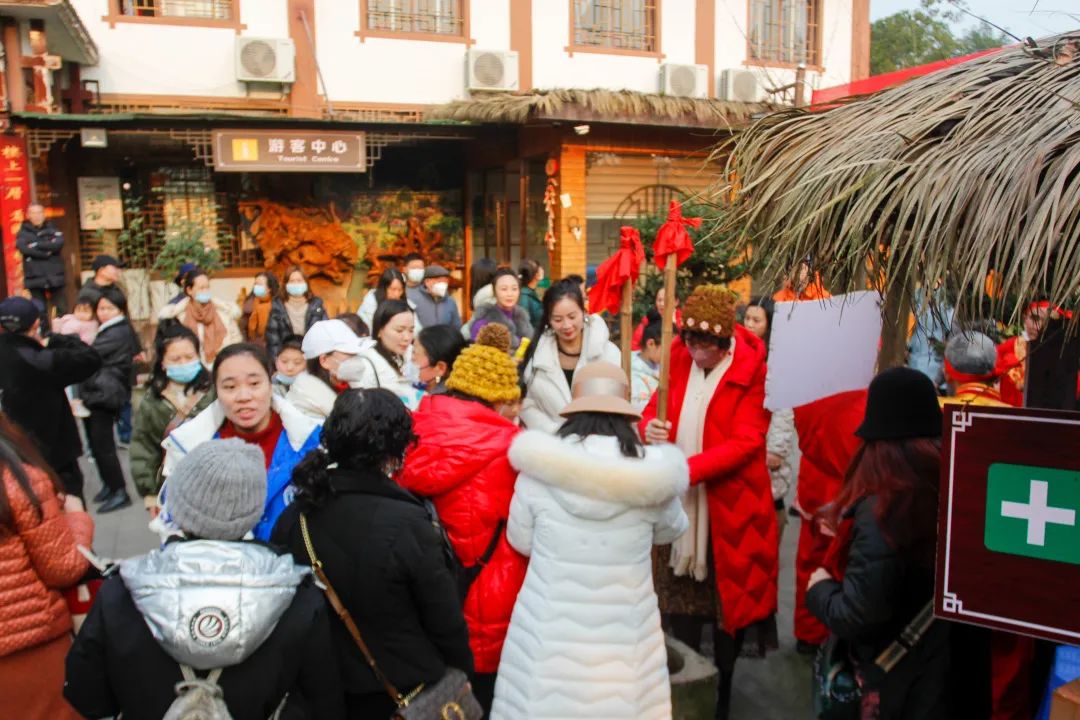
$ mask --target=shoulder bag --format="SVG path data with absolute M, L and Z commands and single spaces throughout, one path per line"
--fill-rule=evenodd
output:
M 431 688 L 421 684 L 406 694 L 402 694 L 381 671 L 353 619 L 333 588 L 315 552 L 309 532 L 306 515 L 300 514 L 300 523 L 304 544 L 314 573 L 334 610 L 349 632 L 375 676 L 398 708 L 390 720 L 482 720 L 483 710 L 472 692 L 471 684 L 463 671 L 450 667 L 444 676 Z
M 812 693 L 815 716 L 821 720 L 858 720 L 861 716 L 861 709 L 864 690 L 861 684 L 862 673 L 858 672 L 851 659 L 847 642 L 832 633 L 815 658 Z M 891 671 L 920 640 L 933 622 L 933 601 L 930 600 L 900 634 L 875 660 L 870 669 L 884 675 Z

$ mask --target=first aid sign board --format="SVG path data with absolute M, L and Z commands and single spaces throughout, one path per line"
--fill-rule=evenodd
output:
M 1076 645 L 1080 643 L 1080 414 L 992 407 L 948 405 L 944 409 L 943 458 L 937 561 L 935 612 L 940 617 Z

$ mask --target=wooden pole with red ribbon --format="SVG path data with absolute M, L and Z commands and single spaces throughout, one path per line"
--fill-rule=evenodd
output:
M 623 369 L 630 377 L 630 357 L 632 337 L 632 307 L 633 287 L 639 278 L 641 265 L 646 260 L 639 232 L 631 226 L 623 226 L 620 230 L 620 248 L 597 268 L 597 280 L 589 292 L 589 308 L 595 312 L 607 311 L 611 315 L 620 314 L 620 341 Z
M 677 273 L 677 268 L 689 258 L 693 251 L 693 243 L 687 227 L 700 228 L 701 218 L 683 218 L 681 204 L 674 200 L 670 202 L 668 218 L 658 231 L 654 246 L 654 261 L 664 274 L 664 311 L 662 321 L 661 348 L 661 363 L 657 402 L 657 417 L 662 423 L 668 420 L 668 400 L 670 380 L 670 358 L 673 335 Z

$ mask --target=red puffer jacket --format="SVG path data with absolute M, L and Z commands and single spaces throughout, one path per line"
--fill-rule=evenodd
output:
M 93 535 L 93 522 L 86 512 L 63 513 L 56 493 L 47 476 L 36 468 L 24 466 L 32 491 L 40 502 L 40 515 L 34 508 L 25 492 L 10 471 L 5 471 L 2 479 L 14 520 L 14 534 L 0 537 L 0 657 L 45 643 L 72 631 L 72 621 L 66 602 L 59 591 L 75 584 L 87 570 L 88 562 L 76 549 L 76 543 L 90 547 Z
M 771 415 L 764 407 L 765 349 L 762 341 L 738 324 L 732 362 L 707 406 L 702 452 L 689 458 L 691 484 L 706 483 L 716 585 L 722 606 L 724 630 L 731 634 L 773 614 L 777 609 L 778 529 L 766 459 L 765 439 Z M 678 338 L 672 344 L 668 419 L 672 424 L 670 438 L 675 439 L 693 360 Z M 643 413 L 640 430 L 657 415 L 657 397 L 655 393 Z
M 420 440 L 406 458 L 398 483 L 415 493 L 432 499 L 456 553 L 463 565 L 472 566 L 482 557 L 499 525 L 503 520 L 502 536 L 491 559 L 470 587 L 464 609 L 477 673 L 492 673 L 497 670 L 503 644 L 514 605 L 529 562 L 510 546 L 505 536 L 505 525 L 517 475 L 507 459 L 507 450 L 519 430 L 514 424 L 482 404 L 445 395 L 425 396 L 413 414 L 414 430 Z

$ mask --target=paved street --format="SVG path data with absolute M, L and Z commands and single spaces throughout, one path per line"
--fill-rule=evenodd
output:
M 779 628 L 781 649 L 764 660 L 740 660 L 737 666 L 732 708 L 732 720 L 811 720 L 813 714 L 809 709 L 810 661 L 795 652 L 792 632 L 793 566 L 799 526 L 795 520 L 785 529 L 781 553 L 780 578 L 780 605 Z M 130 507 L 104 516 L 95 515 L 95 551 L 105 558 L 122 558 L 146 552 L 156 546 L 156 537 L 146 528 L 147 516 L 140 499 Z M 101 486 L 93 463 L 83 459 L 83 469 L 86 480 L 86 496 L 91 497 Z M 127 471 L 127 450 L 120 449 L 121 461 Z M 133 487 L 128 479 L 129 493 Z

